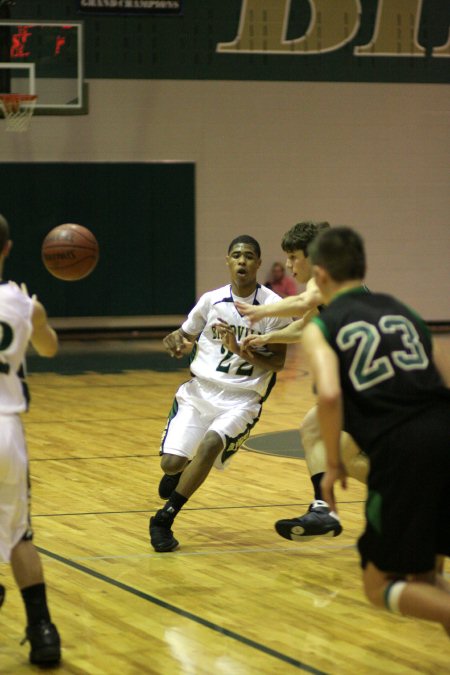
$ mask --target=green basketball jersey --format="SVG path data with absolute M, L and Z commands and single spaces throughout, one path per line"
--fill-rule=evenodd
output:
M 365 292 L 365 288 L 361 287 L 336 296 L 324 311 L 314 320 L 339 358 L 341 383 L 344 401 L 344 427 L 367 453 L 376 440 L 391 429 L 423 411 L 446 400 L 448 404 L 450 417 L 450 390 L 446 388 L 432 360 L 432 348 L 430 334 L 423 320 L 410 309 L 389 295 Z

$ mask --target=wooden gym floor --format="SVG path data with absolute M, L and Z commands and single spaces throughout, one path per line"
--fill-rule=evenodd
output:
M 160 352 L 160 342 L 131 342 L 62 344 L 62 354 L 38 372 L 32 358 L 30 381 L 33 397 L 31 410 L 25 417 L 33 491 L 32 508 L 35 540 L 43 559 L 52 614 L 63 638 L 63 663 L 57 672 L 96 675 L 264 675 L 308 673 L 336 675 L 450 673 L 449 641 L 439 626 L 391 615 L 371 608 L 363 596 L 355 541 L 362 528 L 364 488 L 351 480 L 348 491 L 337 493 L 344 531 L 338 538 L 296 543 L 281 539 L 272 528 L 275 519 L 304 513 L 312 497 L 304 459 L 241 451 L 224 474 L 214 470 L 177 519 L 174 530 L 182 546 L 171 554 L 155 554 L 148 543 L 148 518 L 161 504 L 156 492 L 160 474 L 158 451 L 160 436 L 177 386 L 188 377 L 186 367 Z M 294 430 L 313 402 L 310 379 L 298 345 L 289 348 L 287 365 L 266 405 L 255 434 Z M 25 624 L 23 609 L 8 566 L 0 564 L 0 580 L 7 588 L 7 597 L 0 614 L 0 674 L 28 673 L 34 669 L 27 664 L 28 646 L 19 646 Z M 439 337 L 450 347 L 448 336 Z

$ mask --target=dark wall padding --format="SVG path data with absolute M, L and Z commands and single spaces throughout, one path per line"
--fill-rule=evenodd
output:
M 185 314 L 193 305 L 195 298 L 195 236 L 194 163 L 9 163 L 1 165 L 0 210 L 10 222 L 14 247 L 5 269 L 4 277 L 26 282 L 30 291 L 38 293 L 52 317 L 117 316 Z M 52 227 L 69 222 L 82 224 L 92 230 L 99 242 L 100 258 L 98 265 L 88 278 L 74 282 L 66 282 L 53 278 L 44 268 L 40 254 L 42 240 Z

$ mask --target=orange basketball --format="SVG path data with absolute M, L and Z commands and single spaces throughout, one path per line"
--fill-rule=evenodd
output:
M 76 224 L 63 224 L 52 229 L 44 239 L 41 250 L 43 263 L 48 271 L 56 278 L 67 281 L 71 281 L 83 279 L 91 273 L 97 264 L 99 256 L 99 247 L 96 239 L 90 230 L 83 226 Z

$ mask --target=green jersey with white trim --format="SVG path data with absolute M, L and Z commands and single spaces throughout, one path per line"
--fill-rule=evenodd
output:
M 224 347 L 214 325 L 221 319 L 231 326 L 238 342 L 250 334 L 264 334 L 284 327 L 290 323 L 289 319 L 273 317 L 263 318 L 251 327 L 247 318 L 240 315 L 234 304 L 234 300 L 261 305 L 278 302 L 281 298 L 269 289 L 259 284 L 251 296 L 244 298 L 233 296 L 230 284 L 204 294 L 189 314 L 187 319 L 182 325 L 182 330 L 188 334 L 198 336 L 191 363 L 191 372 L 196 376 L 219 384 L 225 388 L 253 390 L 265 397 L 274 383 L 275 372 L 250 364 Z M 257 351 L 262 356 L 271 354 L 269 345 Z
M 322 313 L 313 319 L 339 358 L 340 376 L 344 402 L 344 427 L 367 453 L 378 438 L 403 422 L 438 403 L 448 400 L 450 420 L 450 389 L 446 388 L 433 362 L 431 338 L 428 329 L 422 319 L 410 309 L 391 296 L 377 293 L 367 293 L 363 287 L 338 294 Z

